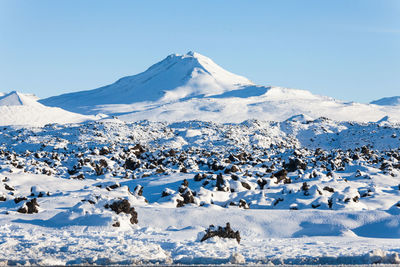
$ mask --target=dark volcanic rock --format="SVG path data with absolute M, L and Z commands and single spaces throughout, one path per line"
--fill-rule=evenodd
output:
M 287 178 L 287 173 L 288 173 L 285 169 L 281 169 L 280 171 L 273 173 L 271 177 L 276 177 L 278 181 L 278 183 Z
M 217 179 L 216 186 L 218 191 L 225 191 L 225 192 L 229 191 L 229 186 L 227 186 L 225 179 L 224 179 L 222 174 L 221 173 L 217 175 Z
M 115 201 L 110 205 L 106 204 L 105 208 L 109 208 L 118 214 L 123 213 L 130 214 L 131 216 L 130 220 L 131 224 L 138 224 L 137 213 L 134 208 L 135 207 L 132 207 L 127 199 L 122 199 L 124 200 L 119 200 Z
M 140 167 L 140 163 L 137 161 L 131 158 L 128 158 L 125 162 L 124 167 L 127 169 L 131 170 L 135 170 Z
M 177 199 L 177 207 L 182 207 L 187 204 L 191 203 L 195 203 L 194 199 L 194 195 L 192 191 L 190 190 L 188 181 L 185 178 L 179 189 L 178 190 L 179 194 L 183 199 L 184 200 Z
M 194 181 L 200 181 L 206 178 L 208 176 L 205 174 L 201 174 L 199 173 L 194 176 Z
M 293 172 L 299 169 L 306 170 L 307 166 L 307 163 L 306 163 L 301 160 L 297 158 L 293 159 L 290 159 L 288 163 L 283 164 L 284 169 L 285 169 L 289 172 Z
M 241 183 L 243 187 L 247 189 L 247 190 L 251 190 L 251 186 L 247 183 L 242 181 Z
M 27 202 L 20 208 L 18 210 L 19 213 L 26 213 L 30 214 L 34 213 L 38 213 L 39 209 L 38 211 L 39 204 L 38 206 L 37 200 L 38 199 L 34 198 L 32 200 Z
M 250 208 L 248 204 L 244 199 L 240 199 L 239 202 L 239 208 L 249 209 Z
M 14 202 L 17 204 L 22 201 L 27 200 L 27 198 L 25 197 L 18 197 L 14 199 Z
M 236 239 L 239 244 L 241 239 L 239 231 L 235 231 L 231 229 L 230 224 L 231 223 L 227 223 L 225 227 L 218 226 L 220 227 L 216 228 L 212 225 L 206 230 L 206 234 L 204 235 L 200 241 L 202 242 L 210 238 L 217 236 L 223 238 L 231 238 Z
M 258 178 L 257 183 L 262 191 L 263 188 L 264 190 L 264 186 L 267 184 L 267 180 L 263 179 L 259 179 Z
M 4 184 L 5 189 L 11 191 L 15 191 L 14 187 L 7 185 L 9 184 Z

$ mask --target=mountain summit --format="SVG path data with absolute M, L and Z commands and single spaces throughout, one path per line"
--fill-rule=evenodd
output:
M 159 102 L 166 103 L 193 97 L 204 97 L 221 94 L 228 91 L 239 89 L 245 86 L 254 85 L 251 81 L 246 78 L 234 74 L 225 70 L 219 66 L 210 59 L 200 54 L 194 52 L 190 52 L 184 55 L 173 54 L 168 56 L 160 62 L 153 65 L 145 71 L 139 74 L 122 78 L 112 84 L 97 89 L 66 94 L 45 99 L 39 102 L 49 106 L 57 106 L 72 111 L 78 111 L 84 113 L 93 113 L 93 110 L 100 105 L 119 104 L 130 104 L 140 102 Z

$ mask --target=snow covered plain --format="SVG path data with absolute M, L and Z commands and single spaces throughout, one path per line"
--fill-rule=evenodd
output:
M 186 264 L 256 263 L 277 264 L 399 263 L 400 241 L 400 125 L 385 119 L 377 123 L 336 122 L 326 118 L 312 119 L 300 114 L 282 122 L 271 122 L 252 120 L 237 124 L 226 124 L 195 121 L 168 123 L 142 121 L 133 123 L 112 119 L 68 125 L 50 124 L 43 127 L 23 127 L 9 126 L 0 128 L 0 262 L 4 264 L 32 264 L 36 265 L 69 264 L 137 264 L 141 263 Z M 215 237 L 200 242 L 210 225 L 223 227 L 229 222 L 232 230 L 240 232 L 240 244 L 236 239 Z

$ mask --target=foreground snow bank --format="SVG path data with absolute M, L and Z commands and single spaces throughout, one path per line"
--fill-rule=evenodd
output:
M 40 206 L 39 214 L 23 214 L 16 211 L 23 202 L 16 203 L 11 199 L 0 203 L 0 260 L 7 265 L 20 264 L 45 265 L 96 264 L 106 265 L 110 264 L 211 264 L 234 263 L 291 264 L 342 264 L 399 263 L 397 254 L 400 249 L 399 228 L 400 216 L 389 211 L 377 210 L 351 211 L 319 210 L 310 209 L 298 210 L 286 210 L 244 209 L 236 207 L 223 208 L 216 205 L 197 206 L 193 204 L 178 208 L 155 202 L 147 203 L 126 186 L 114 187 L 117 178 L 104 178 L 100 181 L 92 179 L 80 180 L 73 180 L 43 175 L 1 172 L 2 181 L 6 174 L 9 179 L 7 183 L 13 186 L 15 195 L 29 195 L 30 188 L 35 187 L 34 192 L 47 192 L 44 196 L 37 198 Z M 214 237 L 203 242 L 200 241 L 210 224 L 224 226 L 229 221 L 233 230 L 239 230 L 241 237 L 240 245 L 235 239 L 223 239 Z M 139 224 L 129 224 L 130 217 L 123 214 L 116 214 L 103 206 L 115 198 L 126 198 L 136 208 Z M 152 192 L 164 182 L 162 178 L 159 184 L 147 185 L 147 191 Z M 113 227 L 114 221 L 120 221 L 120 227 Z M 104 185 L 101 189 L 98 184 Z
M 183 239 L 175 237 L 178 230 L 161 231 L 147 227 L 115 232 L 115 228 L 109 229 L 79 227 L 58 229 L 34 226 L 28 227 L 7 224 L 0 227 L 1 235 L 0 263 L 8 265 L 95 265 L 170 264 L 225 264 L 229 263 L 268 264 L 359 264 L 385 263 L 400 264 L 397 248 L 400 244 L 398 240 L 339 237 L 268 238 L 264 239 L 259 238 L 255 239 L 244 238 L 239 246 L 236 241 L 215 239 L 202 243 L 190 239 L 195 237 L 189 233 L 194 229 L 183 229 L 189 239 Z

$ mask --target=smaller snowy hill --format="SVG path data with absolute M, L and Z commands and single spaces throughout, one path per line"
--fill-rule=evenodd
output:
M 34 95 L 23 94 L 15 91 L 13 91 L 7 94 L 3 94 L 0 98 L 0 106 L 40 106 L 41 104 L 37 102 L 38 98 Z
M 61 124 L 68 123 L 78 123 L 96 118 L 93 116 L 86 116 L 79 114 L 66 111 L 60 108 L 48 107 L 41 104 L 37 101 L 38 98 L 34 95 L 24 94 L 14 91 L 9 93 L 0 95 L 0 125 L 4 126 L 7 125 L 41 126 L 51 123 L 57 123 Z
M 370 104 L 372 104 L 384 106 L 400 106 L 400 96 L 394 96 L 392 97 L 387 97 L 376 100 L 371 102 Z

